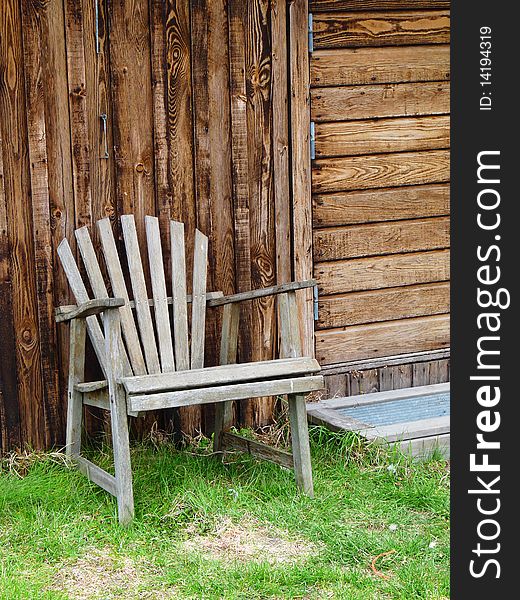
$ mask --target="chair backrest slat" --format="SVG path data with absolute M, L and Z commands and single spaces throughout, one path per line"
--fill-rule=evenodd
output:
M 108 298 L 108 293 L 97 258 L 87 226 L 83 226 L 75 231 L 75 235 L 79 250 L 90 282 L 94 297 L 99 299 Z
M 66 238 L 58 245 L 57 252 L 59 257 L 76 301 L 79 304 L 86 302 L 90 299 L 88 293 L 84 284 L 74 256 Z M 87 327 L 92 344 L 97 357 L 103 371 L 106 375 L 106 364 L 105 341 L 101 328 L 96 316 L 91 316 L 86 318 Z
M 204 364 L 205 319 L 206 313 L 206 286 L 207 270 L 208 248 L 208 238 L 198 230 L 196 229 L 194 249 L 192 305 L 191 342 L 191 369 L 203 368 Z
M 157 349 L 151 315 L 142 263 L 134 217 L 133 215 L 121 215 L 121 222 L 125 246 L 131 284 L 135 303 L 136 303 L 136 312 L 143 346 L 148 374 L 159 373 L 161 369 Z
M 134 375 L 143 375 L 147 374 L 146 367 L 133 314 L 129 304 L 129 298 L 120 261 L 118 254 L 110 220 L 106 218 L 97 222 L 102 248 L 111 284 L 114 297 L 121 297 L 125 299 L 125 305 L 120 308 L 121 325 Z
M 174 371 L 175 367 L 171 329 L 169 315 L 167 294 L 164 270 L 163 256 L 160 237 L 159 221 L 157 217 L 146 216 L 145 221 L 150 273 L 154 303 L 154 309 L 161 364 L 161 369 L 163 373 Z
M 94 297 L 99 299 L 108 298 L 108 293 L 94 248 L 87 225 L 74 231 L 82 259 L 85 266 Z M 122 357 L 123 369 L 125 373 L 132 374 L 132 371 L 128 357 L 122 342 L 120 350 Z
M 185 247 L 184 232 L 184 224 L 180 222 L 170 221 L 171 247 L 172 279 L 173 321 L 176 367 L 178 371 L 190 370 L 187 306 L 186 275 Z
M 110 220 L 106 218 L 97 222 L 100 240 L 110 284 L 106 283 L 88 227 L 76 229 L 75 236 L 94 298 L 105 299 L 110 295 L 125 299 L 125 304 L 119 308 L 122 335 L 120 352 L 126 377 L 203 368 L 207 301 L 209 297 L 222 295 L 222 292 L 207 293 L 208 239 L 200 230 L 195 230 L 191 296 L 187 295 L 188 287 L 184 223 L 170 221 L 172 277 L 172 296 L 168 298 L 158 217 L 145 216 L 146 238 L 152 297 L 148 294 L 134 216 L 121 215 L 121 224 L 133 300 L 130 300 L 122 265 L 118 252 Z M 65 238 L 58 247 L 58 254 L 77 304 L 89 301 L 89 293 L 68 242 Z M 91 316 L 86 318 L 89 335 L 101 366 L 106 375 L 107 361 L 104 336 L 98 316 Z M 191 319 L 189 319 L 188 306 L 191 301 Z M 168 304 L 173 304 L 172 318 Z M 155 327 L 151 317 L 155 317 Z

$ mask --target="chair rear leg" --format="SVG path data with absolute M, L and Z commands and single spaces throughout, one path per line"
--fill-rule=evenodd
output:
M 294 468 L 297 485 L 305 494 L 312 498 L 314 494 L 313 489 L 312 471 L 306 409 L 305 404 L 305 396 L 300 394 L 292 394 L 288 396 L 289 406 L 289 415 L 291 430 L 293 461 L 294 459 Z
M 238 345 L 238 330 L 240 314 L 240 308 L 239 304 L 232 303 L 224 306 L 222 324 L 220 351 L 220 365 L 236 363 Z M 216 403 L 215 412 L 214 451 L 218 452 L 222 450 L 221 439 L 222 433 L 229 430 L 232 424 L 233 418 L 233 401 Z
M 222 434 L 231 428 L 233 417 L 233 402 L 230 401 L 217 403 L 215 409 L 215 421 L 214 441 L 213 448 L 214 452 L 220 452 L 222 449 Z
M 86 323 L 84 319 L 73 319 L 70 326 L 70 341 L 69 364 L 68 391 L 67 417 L 66 438 L 66 456 L 72 459 L 79 456 L 81 447 L 81 437 L 83 410 L 83 395 L 75 389 L 75 385 L 84 380 L 85 349 L 86 327 Z

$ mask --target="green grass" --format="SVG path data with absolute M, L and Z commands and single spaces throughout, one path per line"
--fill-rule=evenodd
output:
M 314 501 L 297 493 L 291 471 L 240 456 L 225 464 L 207 455 L 207 440 L 183 452 L 167 446 L 140 446 L 133 449 L 136 517 L 131 527 L 122 530 L 117 524 L 115 500 L 50 454 L 30 463 L 21 479 L 6 462 L 0 477 L 0 599 L 128 598 L 229 599 L 293 598 L 390 599 L 437 599 L 449 597 L 449 483 L 446 463 L 438 459 L 414 464 L 398 452 L 367 446 L 354 434 L 337 435 L 316 427 L 311 432 L 315 488 Z M 238 532 L 253 554 L 235 555 L 221 538 L 223 529 L 231 539 Z M 395 551 L 378 559 L 375 567 L 388 577 L 377 576 L 370 568 L 373 558 L 391 550 Z M 106 467 L 111 457 L 99 451 L 92 456 Z M 285 561 L 273 559 L 283 557 L 284 544 L 297 551 Z M 271 545 L 258 547 L 259 540 Z

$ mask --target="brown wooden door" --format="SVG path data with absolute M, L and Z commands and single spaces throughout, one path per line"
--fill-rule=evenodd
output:
M 309 4 L 312 12 L 313 50 L 310 56 L 311 120 L 314 124 L 315 154 L 312 164 L 313 234 L 314 273 L 319 283 L 319 318 L 316 324 L 316 357 L 323 365 L 439 349 L 449 345 L 449 3 L 441 1 L 381 0 L 350 2 L 335 0 L 315 0 Z

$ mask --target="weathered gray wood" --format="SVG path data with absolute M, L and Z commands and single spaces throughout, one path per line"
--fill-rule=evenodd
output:
M 106 316 L 105 324 L 106 353 L 110 367 L 107 371 L 108 388 L 110 407 L 117 497 L 119 522 L 123 525 L 127 524 L 133 519 L 134 510 L 131 464 L 126 404 L 124 390 L 118 381 L 122 374 L 123 368 L 119 346 L 121 338 L 121 330 L 119 313 L 115 311 L 109 311 Z
M 280 357 L 293 357 L 290 340 L 292 328 L 291 327 L 291 320 L 287 295 L 287 293 L 282 293 L 278 299 L 278 305 L 280 329 L 280 349 L 279 351 Z
M 65 315 L 77 308 L 77 305 L 72 304 L 70 305 L 63 305 L 55 309 L 55 315 Z M 221 298 L 223 297 L 223 293 L 219 291 L 215 292 L 207 292 L 207 303 L 211 300 Z M 135 303 L 132 299 L 127 301 L 125 301 L 125 305 L 132 309 L 136 308 L 135 307 Z M 186 299 L 188 304 L 192 303 L 192 296 L 187 294 Z M 153 298 L 148 299 L 148 303 L 150 307 L 154 307 L 154 302 Z M 167 300 L 168 305 L 172 305 L 173 301 L 172 297 L 168 297 Z
M 219 385 L 285 377 L 296 377 L 319 372 L 320 368 L 316 359 L 306 358 L 277 359 L 268 361 L 217 366 L 172 373 L 133 377 L 124 377 L 121 381 L 126 391 L 130 395 L 150 393 L 171 390 L 178 390 Z
M 369 405 L 394 400 L 411 398 L 444 393 L 450 392 L 450 383 L 442 383 L 417 387 L 369 393 L 365 394 L 340 398 L 325 399 L 315 404 L 322 408 L 326 408 L 335 409 Z
M 77 243 L 91 286 L 95 298 L 99 299 L 108 298 L 108 293 L 94 248 L 87 225 L 75 230 L 75 235 Z
M 193 279 L 192 289 L 193 293 L 191 331 L 191 369 L 201 369 L 204 365 L 205 318 L 206 314 L 206 289 L 208 254 L 208 238 L 196 229 L 195 234 L 194 250 Z
M 387 442 L 399 441 L 445 434 L 450 432 L 450 416 L 443 416 L 434 418 L 393 424 L 392 425 L 378 426 L 359 430 L 359 434 L 370 440 L 374 440 L 383 439 Z
M 79 383 L 74 386 L 76 390 L 85 393 L 93 392 L 104 389 L 108 388 L 108 382 L 105 380 L 97 380 L 99 381 L 87 382 L 83 382 Z
M 147 373 L 145 364 L 133 315 L 130 306 L 129 298 L 119 257 L 110 221 L 108 218 L 98 220 L 97 224 L 104 256 L 114 295 L 125 299 L 125 306 L 119 309 L 122 329 L 134 375 L 143 375 Z
M 103 409 L 104 410 L 110 411 L 110 403 L 108 397 L 108 391 L 106 388 L 103 390 L 98 390 L 86 392 L 83 393 L 83 404 L 85 405 Z
M 81 430 L 83 410 L 82 393 L 75 388 L 76 384 L 84 379 L 85 355 L 86 331 L 86 321 L 82 319 L 77 319 L 72 321 L 70 328 L 69 374 L 68 381 L 68 396 L 67 415 L 66 438 L 66 455 L 69 457 L 76 457 L 80 455 L 81 441 Z
M 127 416 L 142 411 L 210 403 L 217 403 L 216 451 L 222 447 L 221 436 L 230 427 L 233 401 L 275 395 L 290 395 L 292 425 L 295 429 L 293 446 L 299 462 L 295 467 L 298 485 L 312 496 L 312 480 L 306 423 L 304 431 L 301 419 L 301 401 L 305 408 L 304 393 L 324 388 L 323 377 L 309 374 L 320 372 L 319 364 L 312 358 L 298 358 L 301 348 L 295 290 L 313 287 L 315 280 L 285 284 L 223 298 L 222 292 L 207 293 L 206 288 L 208 252 L 208 238 L 197 230 L 195 234 L 192 297 L 186 294 L 186 268 L 183 224 L 171 222 L 172 252 L 172 298 L 167 298 L 158 220 L 148 216 L 145 222 L 153 299 L 148 298 L 133 215 L 123 215 L 121 221 L 134 299 L 130 302 L 109 219 L 103 219 L 97 223 L 113 291 L 119 298 L 108 298 L 108 293 L 88 230 L 80 227 L 76 235 L 92 289 L 97 298 L 90 301 L 72 253 L 65 239 L 60 256 L 78 304 L 56 310 L 57 321 L 73 319 L 72 346 L 77 343 L 77 329 L 83 327 L 83 348 L 86 323 L 93 330 L 100 355 L 104 357 L 105 381 L 83 382 L 83 373 L 72 365 L 70 385 L 71 397 L 68 436 L 70 443 L 69 455 L 76 459 L 79 467 L 89 478 L 117 497 L 120 523 L 125 524 L 132 520 L 134 510 Z M 237 302 L 283 293 L 282 312 L 285 316 L 285 343 L 289 358 L 236 365 L 240 308 Z M 80 456 L 79 435 L 83 405 L 110 410 L 114 450 L 115 477 Z M 221 346 L 221 366 L 204 369 L 205 310 L 211 304 L 224 306 Z M 261 443 L 230 435 L 225 443 L 289 468 L 296 464 L 290 454 L 272 449 Z M 135 375 L 129 376 L 123 365 L 126 357 L 121 337 L 121 326 L 125 331 L 126 345 L 133 348 L 131 360 Z M 174 317 L 180 325 L 175 328 L 175 354 L 167 304 L 173 304 Z M 188 343 L 187 304 L 192 301 L 191 361 Z M 155 306 L 161 365 L 157 351 L 150 309 Z M 140 342 L 131 310 L 134 305 L 136 310 L 141 336 Z M 95 315 L 103 312 L 104 336 Z M 176 368 L 185 367 L 175 372 L 175 357 L 180 357 Z
M 290 291 L 314 287 L 317 283 L 317 281 L 313 279 L 304 281 L 287 283 L 269 287 L 243 292 L 211 300 L 208 302 L 208 306 L 213 307 L 236 302 L 240 302 L 279 294 L 283 294 Z
M 83 398 L 83 404 L 109 411 L 111 410 L 108 394 L 108 381 L 103 381 L 101 382 L 93 382 L 93 384 L 100 384 L 96 387 L 95 385 L 89 386 L 89 384 L 83 384 L 85 387 L 90 388 L 82 392 Z M 138 412 L 127 411 L 129 416 L 138 417 L 140 416 Z M 82 391 L 82 385 L 78 383 L 75 387 L 78 391 Z
M 312 471 L 310 449 L 308 433 L 307 416 L 305 402 L 305 396 L 300 393 L 294 393 L 289 395 L 288 399 L 289 403 L 289 416 L 291 429 L 292 449 L 296 481 L 299 488 L 307 495 L 311 497 L 314 495 L 313 488 Z
M 235 364 L 237 359 L 238 345 L 238 339 L 240 312 L 240 306 L 236 304 L 224 305 L 223 315 L 221 341 L 220 348 L 220 365 L 226 365 Z
M 134 299 L 136 303 L 136 311 L 145 357 L 146 365 L 148 373 L 159 373 L 161 370 L 157 349 L 152 321 L 140 251 L 134 217 L 133 215 L 128 214 L 121 216 L 121 223 L 130 277 Z
M 58 246 L 57 251 L 71 289 L 77 303 L 82 304 L 89 301 L 89 297 L 71 249 L 66 237 Z M 107 363 L 106 362 L 104 337 L 100 326 L 96 316 L 87 317 L 87 329 L 95 352 L 103 372 L 106 374 Z
M 82 259 L 86 269 L 88 277 L 95 299 L 104 299 L 108 298 L 108 293 L 89 232 L 88 227 L 84 226 L 75 231 L 75 235 Z M 123 362 L 125 373 L 131 375 L 132 371 L 128 357 L 123 344 L 121 344 L 120 352 L 123 354 Z
M 302 353 L 301 338 L 297 304 L 295 291 L 291 291 L 280 296 L 279 301 L 281 336 L 280 342 L 281 342 L 280 352 L 281 356 L 288 357 L 299 357 Z
M 146 232 L 150 273 L 154 303 L 154 310 L 159 347 L 162 372 L 170 372 L 175 370 L 175 365 L 171 330 L 168 307 L 162 248 L 160 238 L 159 221 L 157 217 L 145 216 Z
M 88 479 L 102 488 L 114 496 L 117 496 L 117 485 L 115 477 L 104 470 L 87 459 L 83 457 L 77 456 L 74 460 L 78 468 Z
M 425 439 L 425 450 L 432 449 L 435 438 L 448 435 L 448 455 L 449 448 L 450 416 L 444 416 L 414 421 L 408 421 L 382 426 L 375 426 L 371 424 L 365 424 L 358 420 L 339 413 L 337 409 L 377 404 L 398 399 L 410 399 L 427 395 L 449 392 L 449 384 L 436 384 L 412 388 L 371 393 L 359 396 L 329 399 L 307 405 L 307 411 L 309 419 L 312 423 L 324 425 L 335 431 L 347 430 L 356 431 L 364 437 L 370 440 L 387 443 L 402 442 L 401 447 L 402 451 L 410 451 L 414 456 L 419 454 L 422 447 L 420 443 L 414 443 L 418 439 Z M 414 441 L 409 448 L 405 447 L 410 440 Z
M 63 322 L 75 319 L 79 319 L 88 317 L 92 315 L 96 315 L 101 313 L 107 309 L 116 308 L 123 306 L 125 302 L 123 298 L 105 298 L 103 299 L 97 299 L 89 300 L 77 306 L 73 310 L 62 312 L 59 307 L 55 312 L 57 322 Z
M 240 308 L 239 304 L 234 303 L 224 305 L 220 348 L 220 365 L 233 364 L 237 361 L 238 341 L 238 333 L 240 314 Z M 214 451 L 218 452 L 221 448 L 221 435 L 231 427 L 233 416 L 233 405 L 232 401 L 217 403 L 215 408 Z
M 291 341 L 293 349 L 293 353 L 297 356 L 303 356 L 303 351 L 307 344 L 302 339 L 301 326 L 297 301 L 297 296 L 294 290 L 287 294 L 289 309 L 291 328 Z M 305 355 L 314 357 L 314 350 L 312 352 Z
M 321 403 L 309 403 L 306 408 L 307 410 L 307 415 L 310 422 L 317 425 L 323 425 L 329 428 L 333 431 L 358 431 L 362 429 L 372 428 L 372 425 L 365 423 L 351 417 L 346 416 L 333 409 L 322 408 L 318 406 Z
M 171 248 L 172 284 L 173 322 L 175 351 L 176 367 L 181 371 L 190 369 L 189 351 L 187 308 L 186 276 L 185 241 L 184 230 L 184 224 L 180 222 L 170 221 Z
M 400 448 L 403 453 L 408 454 L 419 460 L 430 457 L 435 452 L 440 453 L 442 457 L 448 459 L 450 456 L 450 433 L 438 435 L 418 438 L 410 440 L 405 440 L 400 443 Z
M 309 376 L 307 377 L 291 378 L 268 381 L 243 383 L 232 385 L 222 385 L 217 387 L 199 388 L 191 390 L 169 391 L 160 393 L 129 396 L 127 400 L 130 411 L 136 412 L 160 409 L 228 401 L 267 396 L 272 396 L 288 394 L 302 394 L 324 388 L 323 376 Z
M 269 446 L 255 440 L 251 440 L 242 436 L 228 432 L 222 432 L 221 446 L 223 450 L 234 449 L 251 455 L 256 458 L 269 461 L 289 469 L 294 469 L 294 461 L 292 455 L 286 452 Z
M 332 375 L 325 378 L 327 389 L 327 393 L 328 397 L 343 397 L 347 395 L 348 385 L 347 376 L 344 374 L 338 374 L 336 375 Z

